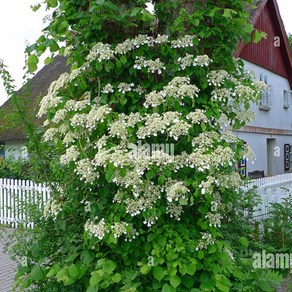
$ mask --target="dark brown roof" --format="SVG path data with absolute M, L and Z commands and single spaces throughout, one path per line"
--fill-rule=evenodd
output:
M 51 83 L 55 80 L 63 73 L 70 70 L 66 63 L 66 59 L 61 56 L 56 56 L 52 63 L 44 67 L 24 86 L 17 92 L 17 96 L 9 99 L 0 107 L 0 141 L 6 141 L 25 140 L 26 137 L 22 123 L 17 114 L 17 107 L 23 108 L 25 115 L 29 118 L 31 118 L 34 124 L 39 124 L 40 120 L 36 118 L 36 114 L 38 111 L 40 101 L 47 93 L 47 91 Z

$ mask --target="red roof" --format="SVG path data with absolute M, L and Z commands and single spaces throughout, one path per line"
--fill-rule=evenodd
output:
M 256 44 L 252 42 L 246 44 L 242 41 L 238 47 L 238 49 L 234 55 L 235 57 L 239 57 L 258 65 L 288 79 L 291 89 L 292 87 L 292 64 L 291 51 L 287 35 L 285 31 L 283 23 L 276 0 L 263 0 L 257 8 L 257 9 L 252 18 L 252 22 L 255 29 L 266 32 L 267 36 L 267 39 L 263 39 L 258 43 Z

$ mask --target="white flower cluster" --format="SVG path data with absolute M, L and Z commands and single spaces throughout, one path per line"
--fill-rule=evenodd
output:
M 184 70 L 188 67 L 193 67 L 197 66 L 202 67 L 208 67 L 211 61 L 207 55 L 200 55 L 196 57 L 194 55 L 190 54 L 187 53 L 184 57 L 179 57 L 177 61 L 177 62 L 180 66 L 181 71 L 182 70 Z
M 148 227 L 150 227 L 155 224 L 155 223 L 158 219 L 158 217 L 156 216 L 151 216 L 151 217 L 144 220 L 143 223 L 144 224 Z
M 254 85 L 255 85 L 258 91 L 267 91 L 268 89 L 268 85 L 263 81 L 256 81 L 258 80 L 254 81 Z
M 78 137 L 79 136 L 75 133 L 70 131 L 71 132 L 67 132 L 64 137 L 63 139 L 63 143 L 66 147 L 67 146 L 70 144 L 75 142 Z
M 169 214 L 170 217 L 176 219 L 178 221 L 180 221 L 181 216 L 183 212 L 183 206 L 178 204 L 172 203 L 168 203 L 167 206 L 166 213 Z
M 239 190 L 239 187 L 242 186 L 242 179 L 239 173 L 237 172 L 232 172 L 234 173 L 223 175 L 225 174 L 218 174 L 217 177 L 216 181 L 216 185 L 227 189 L 232 188 L 235 190 Z
M 71 161 L 76 162 L 80 154 L 75 145 L 67 149 L 66 148 L 66 153 L 61 156 L 60 159 L 61 164 L 66 165 L 70 163 Z
M 47 142 L 50 141 L 54 140 L 54 138 L 56 138 L 58 133 L 59 133 L 58 129 L 56 128 L 50 128 L 48 129 L 47 129 L 43 136 L 43 141 Z
M 180 102 L 184 97 L 189 97 L 193 99 L 199 95 L 197 94 L 201 91 L 200 90 L 196 85 L 190 84 L 190 78 L 186 77 L 175 77 L 160 91 L 153 91 L 146 95 L 144 105 L 147 109 L 149 106 L 154 107 L 158 106 L 164 102 L 167 97 L 170 98 L 174 98 L 179 100 Z
M 91 48 L 90 52 L 86 58 L 87 61 L 91 62 L 95 60 L 97 60 L 100 62 L 102 62 L 104 60 L 109 60 L 113 58 L 114 56 L 114 52 L 109 44 L 106 44 L 99 42 Z
M 200 185 L 199 183 L 199 187 L 201 190 L 201 194 L 203 194 L 203 195 L 207 193 L 213 193 L 213 189 L 215 184 L 218 184 L 218 182 L 216 178 L 212 176 L 209 175 L 205 180 L 201 181 Z
M 111 227 L 111 229 L 115 238 L 118 238 L 122 236 L 122 235 L 126 235 L 128 233 L 127 230 L 129 228 L 129 224 L 125 222 L 115 222 Z
M 198 242 L 197 246 L 196 247 L 197 252 L 198 250 L 207 249 L 207 248 L 209 245 L 213 245 L 214 244 L 214 240 L 212 239 L 212 235 L 209 233 L 205 232 L 201 232 L 201 238 Z
M 193 112 L 190 112 L 187 116 L 186 118 L 192 122 L 193 124 L 208 123 L 209 121 L 205 114 L 206 111 L 201 109 L 197 109 Z
M 106 84 L 101 91 L 101 93 L 107 93 L 105 94 L 112 93 L 114 92 L 114 89 L 112 85 L 110 84 Z
M 146 60 L 146 58 L 142 56 L 137 56 L 133 67 L 138 70 L 141 70 L 142 68 L 146 68 L 148 73 L 153 73 L 157 72 L 158 74 L 162 74 L 162 70 L 164 70 L 166 69 L 164 65 L 159 58 L 158 58 L 154 60 Z
M 236 93 L 229 89 L 225 88 L 217 88 L 213 90 L 211 94 L 211 100 L 213 101 L 217 101 L 225 103 L 227 102 L 236 96 Z
M 40 108 L 38 114 L 36 116 L 41 117 L 46 114 L 49 109 L 52 108 L 57 107 L 62 100 L 61 96 L 57 96 L 57 92 L 66 85 L 70 82 L 70 74 L 66 73 L 62 73 L 58 79 L 58 80 L 52 82 L 48 90 L 48 95 L 44 96 L 40 104 Z
M 144 45 L 149 45 L 154 42 L 152 38 L 147 36 L 148 35 L 141 35 L 141 34 L 132 39 L 128 39 L 126 40 L 122 43 L 118 44 L 115 48 L 115 53 L 118 54 L 124 54 L 135 49 L 136 48 L 138 48 Z
M 255 154 L 252 149 L 249 145 L 245 145 L 243 149 L 243 154 L 242 152 L 243 158 L 244 159 L 248 159 L 246 160 L 254 161 L 255 159 Z
M 191 127 L 191 125 L 184 121 L 180 120 L 174 124 L 170 126 L 168 130 L 169 136 L 173 138 L 177 142 L 180 136 L 185 136 L 187 135 L 189 130 Z
M 209 85 L 211 86 L 212 85 L 220 87 L 222 86 L 226 79 L 227 79 L 231 76 L 224 70 L 213 70 L 209 72 L 207 76 Z
M 52 122 L 57 124 L 58 123 L 62 121 L 66 118 L 66 110 L 64 109 L 59 109 L 55 114 L 53 119 Z
M 91 211 L 91 202 L 83 199 L 80 203 L 84 205 L 84 209 L 86 213 L 90 213 Z
M 209 222 L 209 226 L 220 227 L 221 227 L 221 222 L 222 216 L 218 213 L 214 213 L 208 212 L 206 216 L 205 217 Z
M 100 223 L 96 224 L 90 220 L 87 221 L 84 227 L 85 231 L 89 233 L 90 236 L 92 236 L 96 237 L 101 240 L 103 239 L 106 233 L 108 233 L 108 230 L 107 230 L 104 218 L 103 218 L 98 222 Z
M 193 98 L 197 97 L 200 90 L 196 85 L 190 84 L 190 78 L 188 77 L 174 77 L 163 89 L 162 94 L 165 96 L 173 97 L 177 99 L 181 99 L 186 96 L 187 96 L 193 99 Z
M 145 96 L 145 100 L 144 104 L 143 104 L 145 108 L 148 108 L 149 106 L 153 107 L 157 107 L 158 106 L 164 102 L 164 96 L 160 93 L 162 92 L 157 92 L 156 90 L 151 92 Z
M 171 43 L 171 47 L 174 48 L 180 48 L 193 47 L 194 45 L 194 40 L 198 38 L 194 35 L 185 35 L 184 37 L 177 40 L 172 40 Z
M 89 98 L 85 98 L 84 100 L 76 101 L 71 99 L 67 101 L 64 107 L 65 110 L 68 111 L 73 111 L 75 112 L 83 110 L 85 108 L 90 105 L 90 103 Z M 85 97 L 89 97 L 89 95 L 85 95 Z
M 90 130 L 91 131 L 96 128 L 97 124 L 97 123 L 101 123 L 105 121 L 106 116 L 110 114 L 112 110 L 108 105 L 101 106 L 93 105 L 91 108 L 91 109 L 87 115 L 86 126 L 86 128 Z
M 251 122 L 255 120 L 256 116 L 254 112 L 249 110 L 238 110 L 236 111 L 237 117 L 237 119 L 241 122 L 245 124 Z
M 188 131 L 191 126 L 187 122 L 180 120 L 181 113 L 176 112 L 167 112 L 162 115 L 156 114 L 149 114 L 145 116 L 144 120 L 145 124 L 144 126 L 140 126 L 137 132 L 137 137 L 140 139 L 144 139 L 145 137 L 156 136 L 160 133 L 162 134 L 167 133 L 176 140 L 183 135 L 187 135 Z
M 239 96 L 241 101 L 247 100 L 251 101 L 256 102 L 257 100 L 255 93 L 255 92 L 250 86 L 246 86 L 241 84 L 235 87 L 235 93 Z
M 53 217 L 51 218 L 56 219 L 57 214 L 62 210 L 62 205 L 59 201 L 51 199 L 45 203 L 43 213 L 45 218 Z
M 52 82 L 48 90 L 48 95 L 44 96 L 40 104 L 40 108 L 38 114 L 36 116 L 41 117 L 47 113 L 49 109 L 54 108 L 55 108 L 60 105 L 59 104 L 63 102 L 63 98 L 59 96 L 58 95 L 59 90 L 65 87 L 70 82 L 76 78 L 81 72 L 84 68 L 83 67 L 71 71 L 71 73 L 65 73 L 61 74 L 58 80 Z
M 192 142 L 192 146 L 201 149 L 206 149 L 213 148 L 214 144 L 217 140 L 219 143 L 221 139 L 220 134 L 214 131 L 205 131 L 207 132 L 200 133 L 199 136 L 193 138 Z
M 145 187 L 135 187 L 134 194 L 135 198 L 130 198 L 123 200 L 126 204 L 126 212 L 132 216 L 132 217 L 136 216 L 149 209 L 153 208 L 154 204 L 158 201 L 157 200 L 161 198 L 161 192 L 160 188 L 151 184 L 147 184 L 147 186 Z M 115 201 L 122 201 L 123 197 L 122 193 L 117 193 L 115 197 Z
M 99 178 L 99 173 L 95 170 L 93 165 L 89 159 L 87 158 L 80 160 L 77 163 L 76 161 L 76 166 L 75 170 L 76 174 L 80 176 L 80 179 L 86 182 L 86 183 L 90 183 L 93 184 L 95 180 Z
M 124 93 L 129 92 L 133 90 L 134 84 L 135 83 L 127 83 L 121 82 L 123 83 L 119 83 L 118 86 L 118 91 L 122 93 L 122 94 L 126 94 Z
M 176 182 L 175 182 L 166 188 L 166 197 L 169 203 L 170 202 L 174 201 L 178 202 L 181 199 L 186 199 L 186 195 L 189 191 L 187 187 L 185 186 L 184 186 L 183 182 L 178 182 L 180 181 Z

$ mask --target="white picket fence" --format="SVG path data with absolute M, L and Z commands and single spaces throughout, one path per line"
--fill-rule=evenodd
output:
M 25 180 L 20 180 L 6 179 L 0 178 L 0 224 L 4 225 L 8 225 L 12 227 L 17 227 L 21 224 L 28 227 L 33 227 L 33 221 L 30 215 L 29 216 L 31 208 L 35 208 L 40 209 L 44 203 L 48 201 L 50 197 L 50 189 L 44 184 L 37 184 L 31 181 Z M 283 198 L 285 198 L 292 194 L 292 173 L 262 178 L 250 181 L 245 189 L 250 189 L 255 187 L 258 193 L 262 199 L 262 203 L 255 207 L 254 216 L 261 216 L 266 214 L 269 212 L 268 208 L 270 203 L 275 202 L 281 202 Z
M 250 181 L 247 187 L 248 189 L 255 187 L 257 192 L 261 197 L 262 201 L 258 206 L 255 206 L 254 216 L 261 216 L 265 215 L 269 213 L 269 209 L 270 203 L 281 203 L 283 199 L 288 197 L 292 195 L 292 173 L 286 173 L 288 174 L 277 175 L 272 177 L 268 177 L 257 179 Z
M 49 200 L 50 194 L 50 189 L 44 184 L 37 184 L 31 181 L 25 180 L 19 180 L 0 178 L 0 224 L 4 225 L 8 225 L 12 227 L 18 227 L 19 225 L 23 225 L 27 227 L 33 227 L 33 221 L 30 214 L 35 210 L 41 208 L 44 203 Z

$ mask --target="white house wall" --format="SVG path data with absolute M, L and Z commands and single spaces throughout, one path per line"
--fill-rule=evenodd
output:
M 254 73 L 256 80 L 260 80 L 260 74 L 266 75 L 268 78 L 268 85 L 271 85 L 273 89 L 273 94 L 272 103 L 269 110 L 263 110 L 258 107 L 260 106 L 252 103 L 251 108 L 256 113 L 256 119 L 247 125 L 253 127 L 245 127 L 237 133 L 239 137 L 247 142 L 247 144 L 251 146 L 256 155 L 256 159 L 253 165 L 251 161 L 247 161 L 247 173 L 256 170 L 264 170 L 266 174 L 272 175 L 284 173 L 284 144 L 292 144 L 292 102 L 290 99 L 291 105 L 287 109 L 283 107 L 284 103 L 284 90 L 291 90 L 288 80 L 281 76 L 263 68 L 252 63 L 244 60 L 245 65 L 245 69 Z M 271 167 L 268 167 L 268 151 L 267 140 L 269 139 L 273 139 L 274 147 L 273 145 L 274 151 L 272 173 L 267 173 Z

